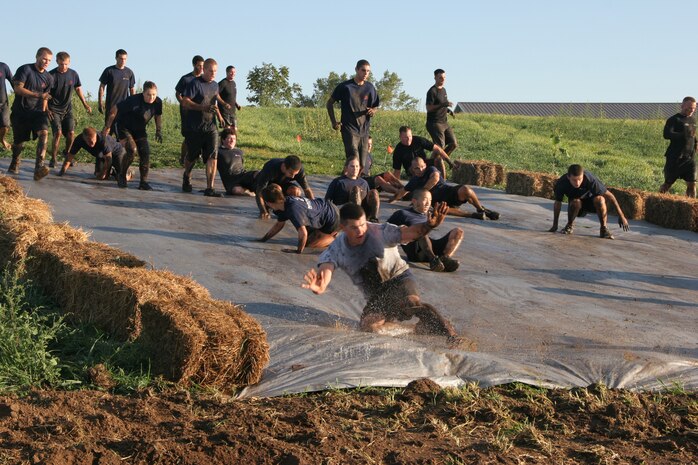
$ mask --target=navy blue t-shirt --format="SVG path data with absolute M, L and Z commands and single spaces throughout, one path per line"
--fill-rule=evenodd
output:
M 568 200 L 579 199 L 583 200 L 601 195 L 603 195 L 607 190 L 604 184 L 590 172 L 584 171 L 583 176 L 583 180 L 579 188 L 574 188 L 571 184 L 567 175 L 561 176 L 556 183 L 554 188 L 555 200 L 561 202 L 566 195 Z
M 336 205 L 342 205 L 349 202 L 350 198 L 350 194 L 353 188 L 358 186 L 361 192 L 360 197 L 361 200 L 365 199 L 370 189 L 367 181 L 363 178 L 353 179 L 348 178 L 345 174 L 339 177 L 335 178 L 329 185 L 324 199 L 331 200 Z
M 193 73 L 189 73 L 182 76 L 178 82 L 175 87 L 175 91 L 181 96 L 189 83 L 197 77 Z M 180 103 L 180 115 L 183 122 L 185 113 L 186 115 L 186 110 Z
M 75 70 L 69 68 L 65 73 L 60 73 L 57 67 L 49 72 L 54 80 L 53 86 L 50 93 L 52 98 L 49 102 L 49 108 L 52 112 L 64 115 L 72 110 L 72 94 L 73 90 L 81 86 L 79 75 Z
M 0 105 L 7 103 L 8 99 L 7 91 L 6 87 L 5 80 L 12 82 L 13 76 L 11 71 L 7 64 L 0 62 Z
M 225 78 L 218 82 L 220 96 L 223 101 L 231 105 L 231 109 L 221 108 L 221 110 L 230 115 L 235 115 L 237 110 L 237 89 L 235 81 Z
M 434 143 L 420 136 L 413 136 L 411 144 L 408 146 L 398 143 L 393 152 L 393 162 L 392 166 L 395 170 L 403 168 L 408 174 L 412 162 L 415 158 L 420 157 L 426 161 L 427 157 L 426 151 L 433 151 L 434 147 Z
M 370 118 L 367 114 L 367 108 L 379 107 L 379 98 L 376 89 L 372 83 L 366 82 L 362 85 L 358 85 L 353 78 L 337 85 L 332 94 L 332 99 L 341 103 L 341 120 L 342 128 L 361 135 L 368 135 L 370 131 Z
M 105 154 L 117 152 L 123 148 L 116 139 L 109 135 L 105 136 L 98 132 L 97 135 L 97 141 L 93 147 L 89 147 L 82 135 L 75 138 L 70 150 L 70 154 L 75 155 L 82 149 L 86 151 L 96 158 L 102 158 Z
M 50 91 L 53 85 L 53 78 L 48 71 L 39 72 L 34 63 L 31 63 L 20 66 L 14 76 L 13 82 L 17 85 L 17 83 L 24 83 L 24 88 L 30 91 L 40 93 L 45 93 Z M 13 111 L 28 112 L 35 112 L 33 111 L 43 112 L 43 99 L 36 97 L 16 96 L 12 107 Z
M 262 169 L 258 174 L 255 180 L 257 192 L 272 183 L 275 183 L 281 185 L 290 183 L 292 181 L 296 181 L 304 191 L 309 188 L 303 166 L 296 176 L 291 179 L 285 177 L 285 176 L 281 170 L 281 166 L 284 160 L 281 158 L 272 158 L 264 164 Z
M 187 86 L 181 96 L 187 97 L 195 103 L 210 106 L 216 103 L 216 98 L 219 92 L 218 84 L 214 80 L 207 82 L 200 76 L 192 80 Z M 207 111 L 198 111 L 188 110 L 185 115 L 185 120 L 184 125 L 187 130 L 196 131 L 202 130 L 205 131 L 216 131 L 216 126 L 214 113 Z
M 99 79 L 100 83 L 106 86 L 106 95 L 105 106 L 107 114 L 112 106 L 126 99 L 130 94 L 130 89 L 135 87 L 135 77 L 133 72 L 127 66 L 120 70 L 115 64 L 105 69 Z
M 316 229 L 321 229 L 328 225 L 334 224 L 337 220 L 337 210 L 332 203 L 324 199 L 309 199 L 301 197 L 286 197 L 283 211 L 273 211 L 279 221 L 285 221 L 290 220 L 296 229 L 304 226 Z
M 426 213 L 420 213 L 416 211 L 412 206 L 408 209 L 404 209 L 396 211 L 390 216 L 387 222 L 398 226 L 412 226 L 416 224 L 421 224 L 427 222 L 427 217 Z
M 118 112 L 116 119 L 117 124 L 133 132 L 140 132 L 144 131 L 148 122 L 155 116 L 162 115 L 162 101 L 158 96 L 152 104 L 145 103 L 142 93 L 128 97 L 117 105 Z
M 424 173 L 420 176 L 413 176 L 404 187 L 407 192 L 422 188 L 426 185 L 430 178 L 435 172 L 439 174 L 439 180 L 435 186 L 431 190 L 439 188 L 446 185 L 445 182 L 441 176 L 439 171 L 435 166 L 430 166 L 425 169 Z

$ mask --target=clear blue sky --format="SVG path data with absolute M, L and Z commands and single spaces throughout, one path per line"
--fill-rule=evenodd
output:
M 240 104 L 247 104 L 246 77 L 250 69 L 265 62 L 290 67 L 291 81 L 301 84 L 304 94 L 312 94 L 314 81 L 332 71 L 351 74 L 358 58 L 369 59 L 375 76 L 386 70 L 398 73 L 407 92 L 423 103 L 426 91 L 433 83 L 433 69 L 440 67 L 447 71 L 446 87 L 451 101 L 676 102 L 686 95 L 698 95 L 698 60 L 694 45 L 698 1 L 671 2 L 639 0 L 532 1 L 384 1 L 364 2 L 298 1 L 203 1 L 93 2 L 78 0 L 67 3 L 42 1 L 29 7 L 18 1 L 2 5 L 4 45 L 0 49 L 0 57 L 13 71 L 23 63 L 33 62 L 36 49 L 42 46 L 71 53 L 72 67 L 79 72 L 84 89 L 96 97 L 99 76 L 105 67 L 114 64 L 114 50 L 124 47 L 129 53 L 128 65 L 140 81 L 151 80 L 157 82 L 161 96 L 172 98 L 178 77 L 191 70 L 190 59 L 195 54 L 216 58 L 221 68 L 216 79 L 224 78 L 224 65 L 236 65 Z

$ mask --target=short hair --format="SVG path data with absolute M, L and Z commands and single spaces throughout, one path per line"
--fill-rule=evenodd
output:
M 195 55 L 192 59 L 192 65 L 195 66 L 196 66 L 196 64 L 200 62 L 204 62 L 204 58 L 203 57 L 199 55 Z
M 265 202 L 270 203 L 275 203 L 280 201 L 284 201 L 285 199 L 282 189 L 278 184 L 272 183 L 263 188 L 262 193 L 262 197 Z
M 404 125 L 399 128 L 399 133 L 406 133 L 409 129 L 411 132 L 412 128 L 410 126 Z
M 118 49 L 115 53 L 115 58 L 117 58 L 122 55 L 128 55 L 128 53 L 123 49 Z
M 153 88 L 157 90 L 157 86 L 154 82 L 150 81 L 145 81 L 143 85 L 143 89 L 144 91 Z
M 94 127 L 88 126 L 89 127 L 85 127 L 82 132 L 83 136 L 90 138 L 94 137 L 97 133 L 96 129 Z
M 236 66 L 230 65 L 226 67 L 226 73 L 231 71 L 231 70 L 236 68 L 234 67 Z
M 426 164 L 426 163 L 425 159 L 419 156 L 416 156 L 412 159 L 411 164 L 411 165 L 415 165 L 414 164 L 419 162 L 419 160 L 420 160 Z
M 584 170 L 582 166 L 578 164 L 573 164 L 569 166 L 568 171 L 568 175 L 575 176 L 579 176 L 583 174 Z
M 351 156 L 345 160 L 344 168 L 348 167 L 350 162 L 354 161 L 358 161 L 360 165 L 360 161 L 358 157 L 356 156 Z
M 53 55 L 53 52 L 47 47 L 41 47 L 37 50 L 36 54 L 36 58 L 38 58 L 42 56 L 42 55 L 46 53 L 46 54 Z
M 212 58 L 207 58 L 204 62 L 204 68 L 209 67 L 213 65 L 217 65 L 218 64 L 216 60 Z
M 438 67 L 435 71 L 434 69 L 434 77 L 438 76 L 440 74 L 445 74 L 445 71 L 443 69 L 439 68 Z
M 340 222 L 343 224 L 350 220 L 358 220 L 365 216 L 365 212 L 360 205 L 349 202 L 343 205 L 340 210 Z
M 59 61 L 63 61 L 67 59 L 70 59 L 70 54 L 69 56 L 68 52 L 62 51 L 56 55 L 56 60 Z
M 237 138 L 237 135 L 234 130 L 230 128 L 227 128 L 220 132 L 220 138 L 223 139 L 227 138 L 230 135 L 235 135 Z
M 285 167 L 288 169 L 296 170 L 300 170 L 302 166 L 302 164 L 301 160 L 298 156 L 294 155 L 287 155 L 289 156 L 285 157 L 283 162 Z
M 421 198 L 422 198 L 428 193 L 430 193 L 430 191 L 426 189 L 422 188 L 417 188 L 419 189 L 415 189 L 412 194 L 412 199 Z
M 696 101 L 696 99 L 694 97 L 690 96 L 686 96 L 682 101 L 682 103 L 691 102 L 695 103 Z
M 371 66 L 367 59 L 361 59 L 357 61 L 355 69 L 358 69 L 365 65 Z

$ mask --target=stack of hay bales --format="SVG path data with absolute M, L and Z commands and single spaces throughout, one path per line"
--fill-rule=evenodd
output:
M 526 196 L 534 196 L 552 199 L 554 198 L 554 187 L 555 183 L 559 178 L 559 176 L 541 173 L 526 171 L 509 171 L 506 176 L 506 192 L 510 194 Z
M 492 163 L 485 161 L 461 161 L 459 160 L 454 162 L 452 177 L 453 182 L 460 184 L 489 187 L 503 184 L 505 180 L 504 167 L 499 164 Z
M 89 241 L 85 233 L 63 224 L 54 224 L 48 207 L 44 202 L 26 197 L 14 180 L 0 175 L 0 193 L 4 198 L 0 210 L 0 260 L 4 265 L 17 266 L 72 318 L 99 327 L 115 337 L 141 343 L 151 361 L 152 372 L 177 382 L 190 382 L 222 389 L 244 386 L 258 382 L 269 359 L 266 335 L 260 324 L 232 303 L 212 299 L 207 289 L 190 279 L 164 271 L 148 269 L 146 263 L 134 256 L 103 244 Z
M 640 220 L 645 217 L 645 200 L 649 194 L 636 189 L 628 189 L 612 187 L 609 186 L 608 189 L 616 198 L 620 207 L 624 214 L 629 219 Z M 613 204 L 608 203 L 608 213 L 614 215 L 618 214 Z
M 649 222 L 664 227 L 672 229 L 683 229 L 698 232 L 698 200 L 681 196 L 665 194 L 650 194 L 645 201 L 645 219 Z

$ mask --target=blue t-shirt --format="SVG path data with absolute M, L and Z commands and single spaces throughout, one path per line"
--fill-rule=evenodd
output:
M 114 153 L 119 153 L 123 148 L 117 140 L 110 135 L 104 136 L 98 132 L 97 135 L 97 141 L 93 147 L 89 147 L 82 135 L 75 138 L 70 150 L 70 154 L 74 155 L 78 153 L 80 149 L 83 149 L 96 158 L 103 158 L 105 154 Z
M 38 93 L 45 93 L 50 91 L 53 86 L 53 78 L 48 71 L 39 72 L 33 62 L 19 67 L 13 78 L 15 86 L 19 83 L 23 83 L 25 89 Z M 16 96 L 12 107 L 13 111 L 28 112 L 43 112 L 43 99 L 36 97 Z
M 404 209 L 396 211 L 391 215 L 387 222 L 398 226 L 412 226 L 416 224 L 421 224 L 427 222 L 427 217 L 426 213 L 420 213 L 416 211 L 412 206 L 408 209 Z
M 135 87 L 135 77 L 133 72 L 127 66 L 120 70 L 115 64 L 105 69 L 99 79 L 100 83 L 106 87 L 106 95 L 105 106 L 107 114 L 112 106 L 117 104 L 127 98 L 130 94 L 130 89 Z
M 348 178 L 345 174 L 339 177 L 335 178 L 329 185 L 324 199 L 331 200 L 336 205 L 342 205 L 350 201 L 350 195 L 353 188 L 358 187 L 361 193 L 359 198 L 362 200 L 366 198 L 369 188 L 368 182 L 364 178 L 352 179 Z
M 175 91 L 181 96 L 189 83 L 197 77 L 192 73 L 188 73 L 180 78 L 178 82 L 175 87 Z M 180 104 L 180 115 L 183 123 L 186 112 L 186 109 Z
M 379 107 L 379 98 L 376 89 L 372 83 L 366 82 L 362 85 L 358 85 L 353 78 L 339 84 L 334 90 L 332 94 L 332 99 L 341 103 L 341 122 L 343 130 L 348 130 L 353 133 L 363 135 L 368 135 L 370 131 L 370 118 L 367 114 L 367 108 Z
M 583 180 L 581 184 L 578 188 L 574 188 L 571 184 L 567 175 L 560 176 L 554 187 L 555 201 L 562 201 L 565 195 L 569 200 L 578 199 L 584 200 L 604 194 L 607 190 L 604 184 L 590 172 L 584 171 L 583 176 Z
M 336 223 L 338 212 L 335 206 L 330 202 L 324 199 L 309 199 L 302 197 L 286 197 L 283 211 L 273 211 L 279 221 L 285 221 L 290 220 L 296 229 L 304 226 L 316 229 L 321 229 L 325 227 Z
M 405 191 L 413 191 L 417 189 L 424 188 L 431 176 L 435 173 L 439 173 L 439 180 L 435 186 L 430 190 L 433 191 L 446 185 L 445 182 L 441 176 L 439 171 L 435 166 L 430 166 L 425 169 L 424 173 L 420 176 L 413 176 L 408 182 L 405 186 Z
M 117 105 L 118 110 L 116 120 L 117 124 L 133 132 L 145 131 L 146 125 L 153 117 L 162 115 L 162 101 L 158 96 L 152 104 L 146 103 L 142 93 L 128 97 Z
M 52 112 L 57 113 L 62 115 L 66 114 L 72 110 L 72 94 L 73 90 L 81 86 L 79 75 L 75 70 L 69 68 L 65 73 L 60 73 L 57 67 L 49 72 L 54 80 L 53 86 L 50 93 L 52 98 L 49 102 L 49 108 Z
M 219 92 L 218 83 L 214 80 L 207 82 L 201 76 L 191 80 L 182 94 L 183 97 L 187 97 L 195 103 L 208 106 L 216 104 L 216 98 Z M 186 110 L 184 126 L 187 130 L 194 131 L 216 131 L 216 126 L 214 112 L 204 111 Z
M 0 62 L 0 105 L 7 103 L 8 99 L 7 91 L 6 87 L 5 80 L 12 82 L 13 76 L 11 71 L 7 64 Z
M 309 187 L 303 167 L 300 170 L 293 178 L 286 178 L 284 174 L 281 170 L 281 166 L 284 160 L 281 158 L 274 158 L 269 160 L 264 164 L 262 169 L 255 178 L 256 188 L 258 192 L 269 184 L 274 183 L 278 184 L 282 186 L 296 180 L 303 190 L 307 190 Z

